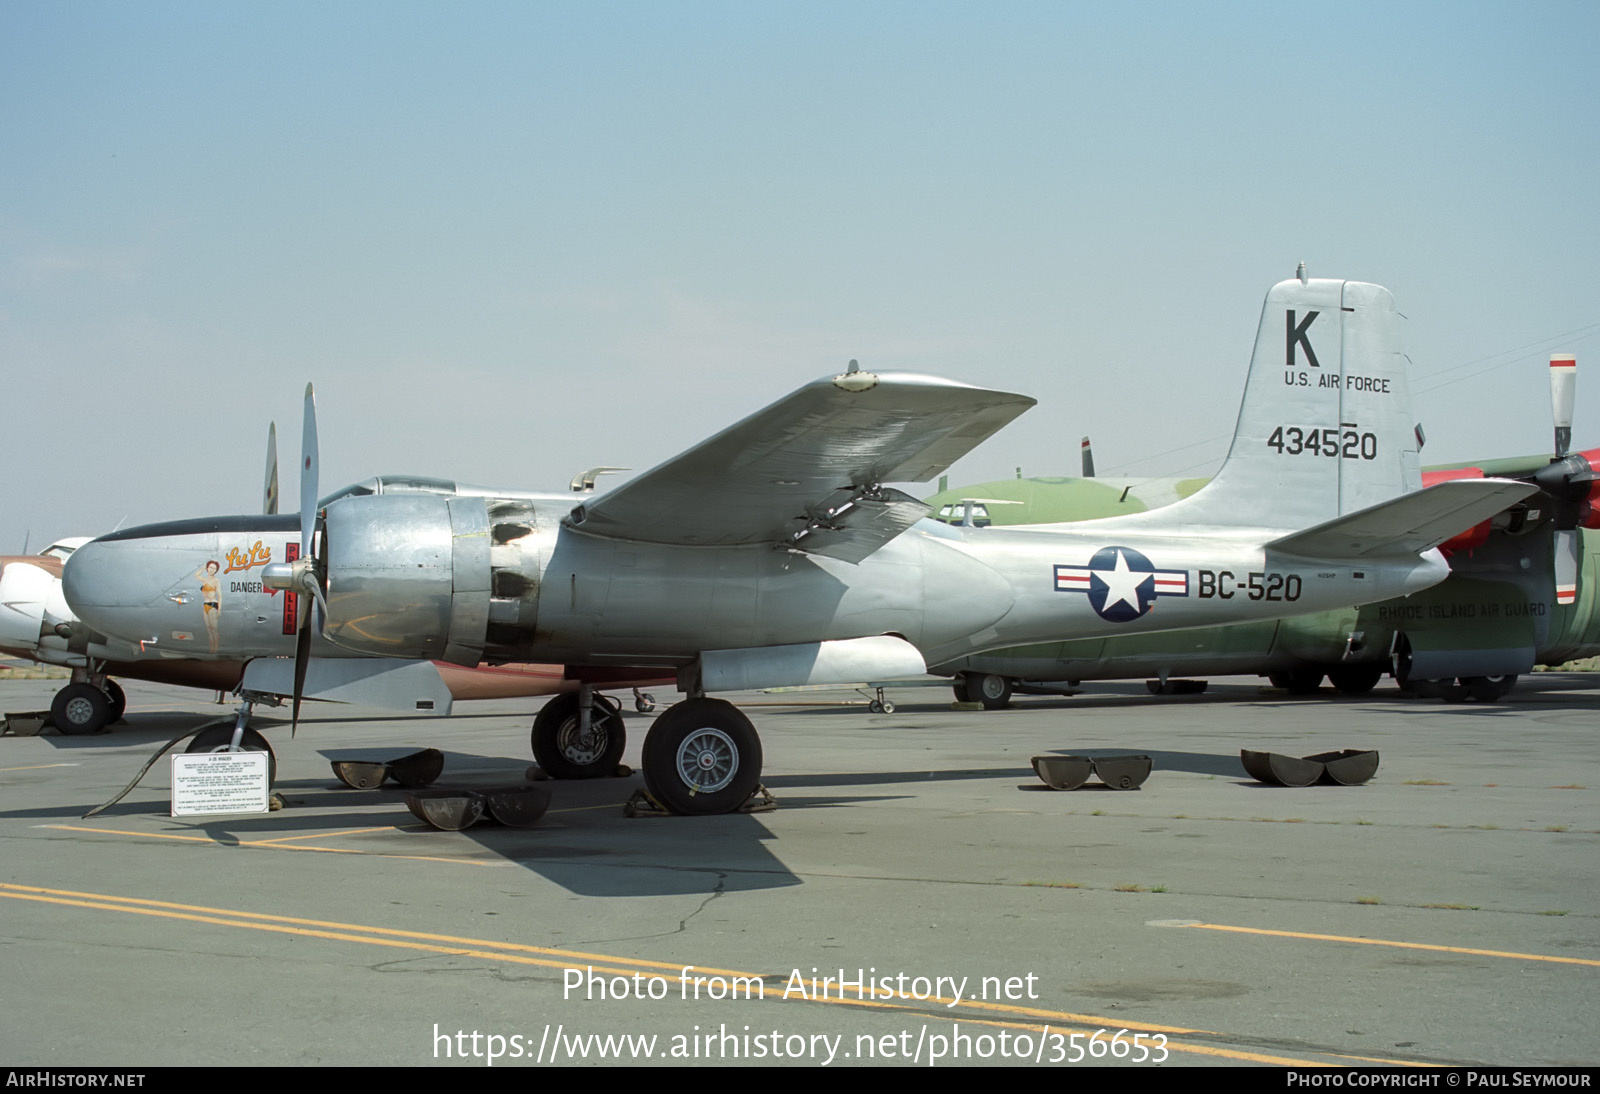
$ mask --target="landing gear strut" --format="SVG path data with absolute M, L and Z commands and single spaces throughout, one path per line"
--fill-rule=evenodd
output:
M 212 726 L 197 733 L 184 752 L 191 753 L 266 752 L 269 761 L 268 776 L 269 787 L 276 782 L 276 759 L 270 744 L 263 735 L 246 725 L 254 704 L 247 698 L 238 711 L 234 726 L 220 725 Z
M 535 717 L 532 728 L 532 749 L 536 762 L 550 777 L 558 779 L 581 779 L 615 776 L 626 746 L 626 735 L 620 705 L 607 696 L 590 694 L 588 717 L 584 719 L 582 705 L 587 692 L 586 688 L 577 693 L 560 694 L 548 701 Z

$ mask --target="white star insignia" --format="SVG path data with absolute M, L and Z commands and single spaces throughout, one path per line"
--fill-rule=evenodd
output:
M 1091 573 L 1105 583 L 1107 591 L 1102 610 L 1109 611 L 1118 603 L 1126 603 L 1137 612 L 1142 612 L 1139 593 L 1139 588 L 1154 577 L 1152 573 L 1131 571 L 1128 567 L 1123 551 L 1117 550 L 1115 566 L 1110 570 L 1092 570 Z

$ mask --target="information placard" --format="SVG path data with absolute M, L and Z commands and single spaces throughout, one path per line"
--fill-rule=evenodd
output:
M 172 785 L 171 813 L 173 817 L 269 812 L 269 755 L 264 752 L 217 752 L 172 755 Z

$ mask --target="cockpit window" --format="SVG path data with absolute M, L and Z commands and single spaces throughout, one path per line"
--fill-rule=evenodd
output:
M 318 504 L 319 508 L 323 508 L 335 501 L 343 498 L 372 495 L 379 492 L 379 480 L 375 478 L 352 484 L 322 498 Z
M 969 505 L 970 507 L 971 525 L 977 527 L 989 527 L 992 523 L 988 509 L 982 502 L 962 502 L 944 505 L 933 518 L 945 524 L 960 526 L 966 523 Z
M 318 507 L 325 507 L 333 502 L 344 498 L 380 494 L 424 494 L 454 496 L 460 493 L 458 484 L 453 481 L 421 476 L 381 476 L 367 479 L 344 488 L 321 499 Z

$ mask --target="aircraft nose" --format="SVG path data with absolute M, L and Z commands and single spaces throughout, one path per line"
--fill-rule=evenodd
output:
M 172 582 L 170 560 L 159 557 L 164 554 L 146 541 L 130 539 L 111 542 L 96 540 L 82 546 L 67 560 L 63 570 L 63 593 L 75 614 L 90 626 L 107 634 L 137 640 L 141 625 L 148 627 L 148 618 L 143 609 L 160 598 Z

